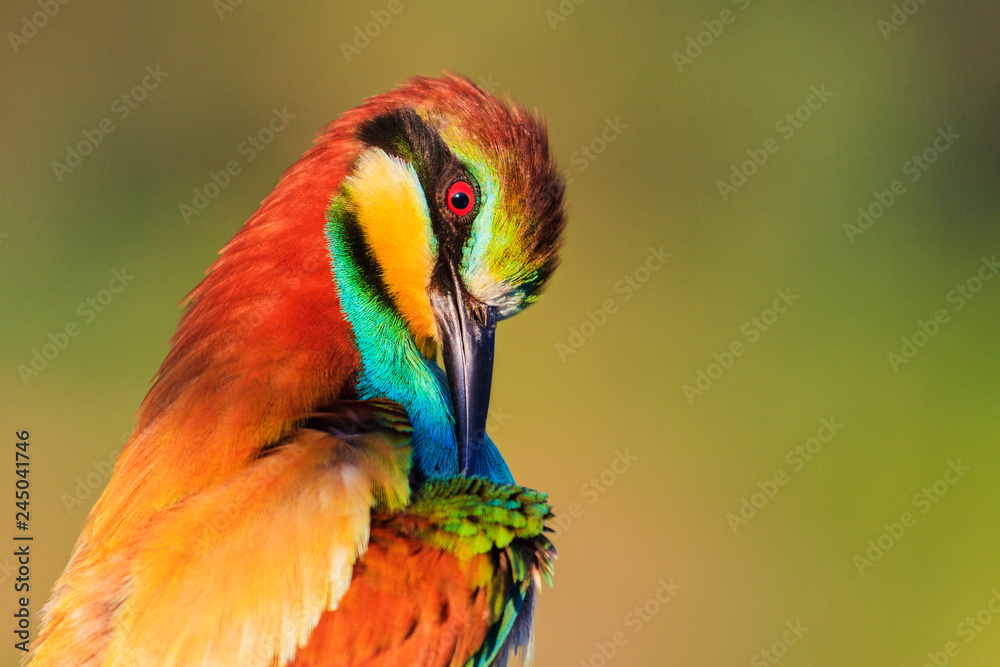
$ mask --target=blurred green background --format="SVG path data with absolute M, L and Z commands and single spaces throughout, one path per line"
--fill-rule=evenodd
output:
M 285 5 L 254 0 L 163 3 L 72 2 L 47 19 L 36 1 L 14 0 L 3 4 L 0 259 L 2 326 L 0 397 L 5 486 L 13 489 L 14 430 L 31 430 L 33 563 L 31 599 L 36 614 L 68 555 L 177 324 L 179 302 L 326 121 L 413 74 L 455 70 L 545 113 L 556 158 L 569 177 L 570 220 L 563 264 L 543 301 L 500 328 L 491 432 L 521 483 L 548 491 L 560 517 L 556 586 L 542 595 L 537 624 L 537 665 L 927 665 L 995 666 L 1000 658 L 1000 623 L 987 604 L 1000 585 L 1000 357 L 997 353 L 1000 283 L 988 267 L 1000 249 L 997 215 L 1000 178 L 1000 9 L 994 1 L 801 3 L 740 0 L 614 3 L 597 2 L 443 3 L 404 0 L 367 44 L 357 36 L 389 2 Z M 0 555 L 2 663 L 14 665 L 12 559 Z M 203 211 L 186 222 L 179 208 L 234 158 L 243 168 Z M 276 107 L 295 117 L 249 162 L 239 145 L 267 125 Z M 114 129 L 69 171 L 52 166 L 107 118 Z M 19 371 L 71 322 L 80 329 L 36 376 Z M 12 492 L 0 491 L 6 500 L 0 543 L 15 534 Z M 120 294 L 103 293 L 116 269 L 135 277 Z M 859 206 L 876 213 L 893 201 L 866 229 L 855 228 Z M 779 289 L 793 305 L 771 313 Z

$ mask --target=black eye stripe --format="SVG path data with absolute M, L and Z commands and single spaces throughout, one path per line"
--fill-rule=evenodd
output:
M 411 108 L 400 108 L 380 114 L 362 123 L 356 133 L 357 138 L 367 145 L 379 148 L 390 154 L 406 160 L 414 165 L 422 181 L 432 175 L 432 171 L 442 162 L 441 154 L 451 154 L 435 131 Z
M 412 108 L 404 107 L 388 110 L 361 123 L 355 135 L 361 142 L 409 162 L 416 171 L 426 198 L 431 218 L 432 230 L 438 241 L 442 259 L 446 257 L 459 258 L 471 232 L 469 223 L 474 219 L 481 200 L 479 185 L 462 163 L 451 151 L 433 127 Z M 453 210 L 450 205 L 449 189 L 458 182 L 467 183 L 471 191 L 471 206 L 469 210 Z

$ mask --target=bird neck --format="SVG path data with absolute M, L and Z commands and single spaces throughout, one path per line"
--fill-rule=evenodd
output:
M 332 203 L 327 215 L 327 234 L 335 281 L 342 310 L 353 331 L 360 360 L 358 372 L 357 391 L 360 398 L 386 397 L 401 404 L 408 414 L 413 427 L 414 474 L 418 480 L 455 476 L 459 474 L 455 424 L 446 376 L 435 362 L 421 354 L 406 323 L 393 306 L 393 301 L 369 252 L 352 203 L 346 193 L 341 193 Z M 473 474 L 500 483 L 510 483 L 514 480 L 499 452 L 487 436 L 483 445 L 486 454 Z

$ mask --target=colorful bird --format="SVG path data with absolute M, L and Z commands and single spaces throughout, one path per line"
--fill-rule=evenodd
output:
M 554 549 L 544 533 L 550 510 L 544 494 L 517 486 L 502 456 L 485 432 L 492 374 L 495 324 L 537 300 L 556 265 L 563 224 L 563 186 L 548 150 L 544 123 L 522 107 L 496 98 L 462 77 L 419 77 L 340 116 L 287 172 L 192 292 L 169 351 L 140 410 L 138 422 L 49 602 L 31 666 L 259 665 L 263 667 L 504 666 L 512 652 L 532 653 L 532 611 L 540 580 L 550 580 Z

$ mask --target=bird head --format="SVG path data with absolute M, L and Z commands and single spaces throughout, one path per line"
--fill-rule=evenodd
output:
M 564 219 L 562 207 L 563 186 L 549 153 L 543 121 L 513 102 L 500 100 L 465 79 L 449 76 L 441 79 L 417 78 L 354 127 L 358 153 L 332 200 L 328 213 L 327 237 L 341 306 L 353 329 L 360 354 L 359 393 L 364 397 L 384 396 L 402 403 L 414 424 L 415 467 L 425 476 L 478 475 L 501 481 L 513 479 L 485 431 L 492 376 L 495 326 L 537 300 L 555 267 Z M 434 360 L 440 349 L 444 373 Z

